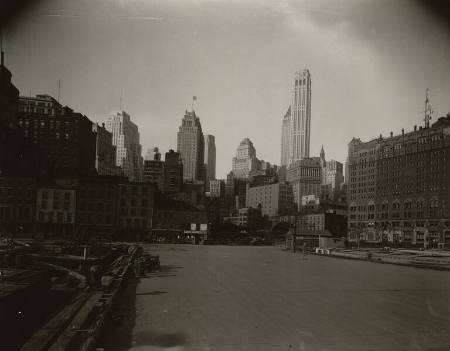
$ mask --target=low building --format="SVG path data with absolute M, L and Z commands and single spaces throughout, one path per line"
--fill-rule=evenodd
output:
M 36 197 L 36 231 L 38 235 L 51 236 L 73 236 L 75 232 L 76 208 L 76 196 L 77 184 L 63 184 L 53 183 L 55 184 L 42 185 L 37 188 Z
M 97 176 L 81 179 L 79 186 L 76 207 L 76 235 L 77 237 L 86 239 L 90 237 L 107 238 L 114 238 L 116 234 L 117 197 L 119 177 L 103 176 Z
M 32 234 L 34 231 L 36 199 L 36 182 L 34 178 L 0 177 L 0 235 L 13 235 Z
M 273 184 L 254 187 L 247 186 L 246 206 L 249 207 L 256 208 L 260 207 L 262 215 L 271 217 L 288 214 L 293 210 L 293 197 L 292 190 L 289 184 L 285 183 L 277 183 Z
M 241 227 L 247 229 L 248 232 L 254 232 L 257 230 L 262 228 L 262 218 L 261 209 L 257 208 L 253 208 L 249 207 L 250 208 L 242 208 L 238 210 L 235 214 L 230 216 L 224 217 L 224 222 L 228 222 Z
M 120 238 L 142 239 L 149 238 L 151 233 L 155 194 L 155 185 L 147 183 L 122 182 L 118 184 L 118 195 L 117 216 L 118 220 L 117 227 L 118 234 Z

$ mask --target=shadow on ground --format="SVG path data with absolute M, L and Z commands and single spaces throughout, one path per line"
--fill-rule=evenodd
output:
M 185 334 L 179 333 L 158 333 L 147 330 L 139 333 L 135 335 L 135 342 L 134 347 L 138 348 L 144 346 L 158 346 L 162 348 L 170 348 L 179 346 L 183 346 L 187 344 L 187 338 Z
M 150 295 L 160 295 L 168 293 L 164 291 L 152 291 L 150 292 L 136 293 L 137 296 Z
M 184 267 L 173 265 L 161 265 L 159 269 L 156 269 L 156 270 L 146 274 L 146 278 L 151 278 L 155 277 L 160 278 L 168 277 L 172 277 L 176 276 L 176 271 L 183 268 Z

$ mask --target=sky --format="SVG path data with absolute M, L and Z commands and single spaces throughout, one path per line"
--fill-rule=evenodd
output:
M 58 80 L 61 80 L 60 102 L 98 122 L 105 122 L 110 111 L 119 109 L 122 94 L 122 106 L 139 128 L 144 157 L 147 149 L 158 146 L 163 153 L 176 148 L 177 131 L 186 109 L 190 110 L 193 96 L 198 96 L 194 108 L 201 121 L 203 133 L 215 135 L 217 154 L 217 178 L 224 178 L 231 169 L 232 159 L 241 140 L 246 137 L 253 141 L 258 158 L 279 165 L 281 145 L 281 121 L 290 103 L 292 81 L 296 70 L 310 69 L 312 81 L 311 156 L 318 156 L 323 144 L 327 158 L 345 162 L 348 142 L 355 136 L 367 141 L 378 136 L 412 130 L 414 125 L 422 125 L 425 93 L 427 87 L 434 112 L 434 120 L 450 111 L 450 19 L 447 7 L 428 7 L 423 1 L 389 0 L 294 1 L 218 0 L 43 0 L 24 5 L 10 12 L 3 30 L 6 55 L 5 63 L 13 74 L 13 82 L 23 95 L 46 93 L 58 97 Z

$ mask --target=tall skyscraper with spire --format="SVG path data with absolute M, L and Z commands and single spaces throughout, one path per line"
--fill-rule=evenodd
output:
M 289 144 L 289 163 L 309 157 L 310 151 L 310 135 L 311 113 L 311 76 L 308 69 L 304 69 L 296 72 L 293 84 L 290 121 Z
M 286 113 L 283 118 L 282 125 L 281 151 L 281 166 L 288 166 L 289 160 L 290 130 L 291 106 L 290 108 L 290 105 Z
M 183 166 L 183 177 L 184 181 L 197 181 L 205 179 L 204 164 L 204 151 L 205 143 L 200 120 L 193 109 L 191 113 L 186 110 L 180 127 L 177 136 L 177 150 L 181 155 Z

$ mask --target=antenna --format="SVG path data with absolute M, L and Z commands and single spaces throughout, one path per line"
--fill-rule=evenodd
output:
M 120 99 L 119 109 L 120 111 L 122 110 L 122 106 L 123 92 L 123 88 L 121 88 Z
M 60 99 L 60 95 L 61 85 L 61 81 L 59 78 L 58 83 L 58 91 L 57 100 L 59 103 Z
M 425 128 L 427 128 L 429 127 L 429 123 L 432 118 L 432 115 L 433 111 L 430 105 L 429 101 L 428 92 L 429 94 L 429 90 L 427 87 L 426 92 L 425 107 L 424 112 L 424 116 Z
M 193 96 L 192 101 L 192 111 L 194 111 L 194 103 L 197 99 L 197 96 Z

